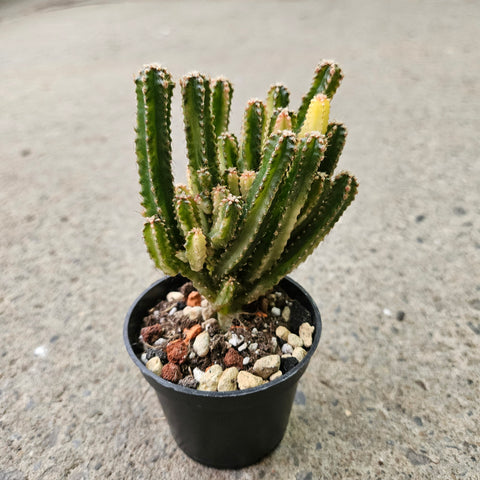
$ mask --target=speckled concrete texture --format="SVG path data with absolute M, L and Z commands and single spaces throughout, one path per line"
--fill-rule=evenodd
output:
M 26 0 L 0 3 L 0 318 L 0 480 L 56 479 L 279 479 L 296 480 L 363 479 L 480 479 L 480 52 L 478 48 L 480 3 L 468 0 L 384 1 L 198 1 L 97 2 Z M 286 436 L 276 451 L 257 465 L 238 471 L 217 471 L 194 463 L 175 446 L 155 395 L 127 356 L 121 336 L 124 315 L 134 298 L 161 274 L 153 269 L 142 242 L 137 176 L 133 150 L 135 102 L 132 77 L 142 64 L 155 61 L 167 65 L 176 77 L 192 69 L 229 76 L 235 87 L 232 128 L 239 132 L 242 109 L 250 96 L 263 97 L 270 83 L 283 80 L 290 88 L 295 107 L 309 84 L 315 63 L 323 58 L 335 58 L 345 70 L 345 79 L 332 105 L 332 117 L 347 123 L 350 133 L 340 167 L 355 172 L 360 182 L 359 197 L 321 247 L 293 276 L 312 294 L 322 312 L 324 329 L 320 347 L 300 383 Z M 185 164 L 182 125 L 177 87 L 173 127 L 176 170 L 179 179 Z

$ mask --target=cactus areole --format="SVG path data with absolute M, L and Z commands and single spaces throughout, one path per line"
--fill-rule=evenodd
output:
M 354 176 L 347 172 L 334 174 L 348 132 L 343 124 L 329 121 L 330 103 L 343 77 L 340 67 L 332 61 L 323 61 L 317 66 L 310 89 L 304 96 L 297 111 L 289 109 L 289 90 L 282 84 L 272 84 L 264 101 L 256 99 L 248 101 L 245 111 L 241 139 L 229 130 L 229 116 L 233 90 L 232 84 L 223 77 L 212 79 L 203 74 L 191 73 L 180 79 L 188 161 L 188 185 L 174 185 L 172 172 L 171 105 L 175 83 L 167 69 L 158 65 L 145 65 L 135 79 L 137 103 L 136 151 L 145 221 L 143 233 L 147 249 L 157 268 L 169 275 L 180 274 L 190 279 L 201 294 L 213 305 L 226 329 L 233 314 L 268 291 L 309 256 L 328 233 L 355 197 L 358 185 Z

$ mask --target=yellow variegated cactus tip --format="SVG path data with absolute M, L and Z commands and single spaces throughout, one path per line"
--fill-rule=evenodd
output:
M 304 137 L 308 132 L 317 131 L 324 135 L 328 125 L 330 106 L 330 102 L 326 95 L 322 94 L 318 94 L 312 99 L 309 105 L 304 123 L 299 134 L 300 137 Z

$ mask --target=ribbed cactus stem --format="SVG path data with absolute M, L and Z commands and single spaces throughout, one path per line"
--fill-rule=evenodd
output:
M 265 142 L 272 131 L 271 127 L 272 123 L 272 118 L 277 115 L 274 113 L 280 111 L 289 106 L 290 93 L 287 87 L 280 83 L 276 83 L 271 86 L 267 94 L 265 105 L 265 122 L 263 135 L 263 139 Z M 284 129 L 291 129 L 291 125 L 290 127 Z M 276 130 L 280 131 L 281 129 Z
M 175 206 L 177 219 L 185 237 L 186 237 L 193 228 L 200 228 L 200 219 L 198 206 L 191 195 L 187 195 L 182 192 L 181 194 L 177 194 L 175 198 Z
M 207 77 L 195 72 L 183 77 L 180 82 L 182 89 L 182 94 L 185 130 L 187 149 L 189 161 L 189 170 L 191 186 L 194 193 L 200 193 L 201 189 L 197 172 L 203 167 L 208 167 L 214 185 L 218 184 L 219 176 L 216 149 L 216 140 L 212 121 L 210 108 L 211 94 L 209 81 Z
M 327 126 L 326 136 L 327 148 L 322 162 L 320 166 L 320 171 L 330 175 L 332 175 L 337 165 L 345 143 L 347 135 L 347 129 L 342 123 L 332 123 Z
M 239 198 L 233 195 L 229 195 L 221 201 L 215 212 L 213 225 L 209 235 L 211 243 L 214 248 L 220 248 L 225 247 L 232 238 L 236 229 L 241 210 L 241 203 Z
M 156 266 L 169 275 L 175 275 L 179 270 L 180 266 L 167 233 L 167 229 L 164 222 L 161 218 L 155 216 L 151 216 L 144 225 L 143 233 L 147 249 Z
M 330 184 L 328 177 L 325 173 L 321 173 L 317 172 L 314 176 L 309 192 L 301 211 L 297 219 L 297 225 L 301 224 L 306 220 L 318 203 L 322 201 L 321 195 L 326 195 L 328 191 Z M 321 163 L 325 160 L 325 152 L 323 159 Z
M 185 245 L 186 255 L 189 263 L 192 270 L 196 272 L 201 271 L 205 262 L 207 255 L 207 251 L 206 247 L 207 245 L 206 238 L 203 232 L 200 228 L 193 228 L 187 236 Z
M 239 196 L 240 194 L 239 183 L 239 178 L 238 173 L 236 168 L 230 168 L 225 172 L 226 178 L 226 182 L 230 191 L 233 195 Z
M 220 174 L 224 174 L 225 171 L 229 168 L 236 168 L 238 163 L 239 155 L 239 151 L 238 142 L 235 136 L 231 133 L 223 133 L 218 140 L 218 150 L 219 162 Z
M 214 301 L 214 304 L 222 315 L 219 315 L 219 321 L 220 327 L 224 330 L 228 329 L 232 321 L 232 317 L 225 315 L 231 313 L 230 306 L 234 298 L 236 291 L 238 288 L 238 284 L 233 277 L 230 277 L 222 283 L 221 287 L 217 296 Z
M 243 172 L 239 178 L 239 182 L 240 190 L 243 200 L 244 199 L 245 201 L 249 193 L 251 187 L 256 177 L 256 171 L 247 170 Z
M 222 77 L 211 80 L 212 100 L 211 106 L 213 123 L 216 137 L 219 137 L 222 133 L 228 129 L 229 119 L 233 89 L 232 85 L 228 80 Z
M 219 185 L 212 190 L 212 194 L 213 214 L 214 216 L 218 214 L 217 212 L 222 202 L 230 193 L 226 186 L 224 185 Z
M 212 176 L 208 168 L 204 167 L 197 171 L 197 176 L 199 181 L 199 185 L 201 189 L 201 191 L 208 194 L 211 190 L 213 187 Z
M 170 127 L 171 101 L 174 85 L 167 70 L 157 65 L 143 67 L 135 80 L 137 96 L 137 132 L 136 147 L 142 197 L 147 216 L 153 216 L 160 210 L 165 220 L 165 226 L 170 242 L 177 247 L 181 241 L 181 236 L 175 221 L 175 213 L 173 205 L 173 178 L 171 166 L 171 136 Z
M 300 138 L 304 137 L 308 132 L 316 131 L 325 134 L 327 130 L 330 108 L 330 103 L 326 95 L 320 94 L 312 99 L 308 108 L 305 120 L 299 135 Z
M 265 106 L 261 100 L 253 99 L 247 103 L 244 119 L 243 128 L 243 134 L 244 140 L 242 144 L 242 149 L 239 161 L 239 169 L 241 172 L 245 170 L 256 170 L 260 163 L 262 152 L 262 138 L 264 125 L 266 120 L 265 115 Z

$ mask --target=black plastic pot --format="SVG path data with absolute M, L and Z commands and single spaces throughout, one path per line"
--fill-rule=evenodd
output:
M 305 371 L 311 358 L 319 343 L 321 332 L 321 319 L 319 311 L 308 293 L 298 284 L 287 277 L 280 284 L 290 297 L 296 299 L 310 312 L 315 328 L 313 343 L 305 359 L 294 368 L 279 378 L 261 386 L 241 391 L 227 392 L 208 392 L 191 389 L 166 381 L 146 368 L 139 358 L 142 352 L 138 339 L 143 319 L 149 309 L 166 296 L 169 291 L 176 290 L 187 281 L 183 276 L 164 278 L 154 283 L 137 298 L 127 313 L 124 326 L 124 341 L 129 354 L 148 382 L 155 389 L 174 438 L 181 449 L 189 456 L 200 463 L 217 468 L 239 468 L 255 463 L 275 449 L 284 436 L 299 379 Z

